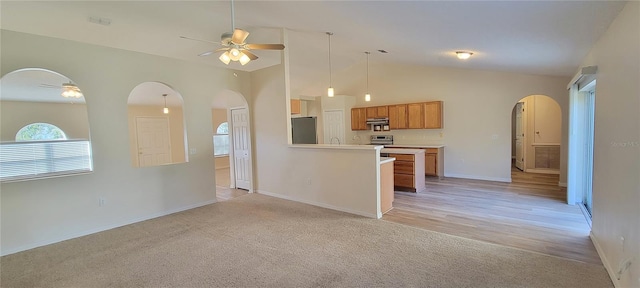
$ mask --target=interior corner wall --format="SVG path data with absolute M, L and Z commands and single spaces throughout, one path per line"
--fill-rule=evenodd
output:
M 582 63 L 581 67 L 597 66 L 598 70 L 596 75 L 594 145 L 592 239 L 616 287 L 640 287 L 640 200 L 640 107 L 640 55 L 640 2 L 630 1 L 611 24 L 607 31 L 592 48 L 589 54 Z M 633 259 L 628 271 L 624 272 L 618 281 L 616 275 L 621 263 L 628 259 Z
M 249 81 L 248 73 L 192 63 L 163 57 L 0 29 L 1 75 L 18 69 L 32 67 L 43 68 L 58 72 L 72 79 L 82 88 L 86 99 L 90 126 L 94 171 L 89 174 L 0 184 L 0 253 L 4 255 L 195 207 L 215 202 L 215 186 L 211 112 L 210 107 L 214 96 L 222 90 L 228 89 L 250 93 L 249 86 L 242 81 Z M 131 90 L 140 83 L 150 81 L 168 83 L 184 97 L 184 112 L 189 148 L 194 152 L 187 163 L 140 168 L 131 167 L 128 136 L 127 99 Z M 99 206 L 99 198 L 104 199 L 105 205 Z
M 562 150 L 560 182 L 566 182 L 568 103 L 568 93 L 566 86 L 570 77 L 546 76 L 492 71 L 396 64 L 376 64 L 377 71 L 369 81 L 374 84 L 371 88 L 372 98 L 370 102 L 365 102 L 361 97 L 357 97 L 356 107 L 361 107 L 443 100 L 443 129 L 413 129 L 385 131 L 384 133 L 394 135 L 394 141 L 398 144 L 444 144 L 444 176 L 501 181 L 511 181 L 511 118 L 513 106 L 522 98 L 531 95 L 547 95 L 558 102 L 562 111 Z M 355 65 L 347 69 L 336 73 L 334 86 L 336 90 L 345 95 L 364 95 L 360 77 L 363 66 Z M 367 131 L 357 133 L 364 139 L 373 132 Z

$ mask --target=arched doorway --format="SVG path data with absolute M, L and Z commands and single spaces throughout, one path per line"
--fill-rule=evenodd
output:
M 253 192 L 253 178 L 252 173 L 253 169 L 251 147 L 251 134 L 249 116 L 249 110 L 247 102 L 243 95 L 237 92 L 230 90 L 222 90 L 213 99 L 211 105 L 214 149 L 216 184 L 216 196 L 218 200 L 225 200 Z
M 512 173 L 512 181 L 524 180 L 518 172 L 556 175 L 560 174 L 562 131 L 562 112 L 559 104 L 553 98 L 543 95 L 530 95 L 519 100 L 512 108 L 512 135 L 511 139 Z M 547 179 L 540 177 L 527 177 L 530 181 L 541 180 L 558 185 L 558 176 Z

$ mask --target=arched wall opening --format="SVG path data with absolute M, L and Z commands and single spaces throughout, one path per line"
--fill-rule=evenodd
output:
M 251 130 L 249 116 L 249 107 L 246 99 L 240 92 L 224 89 L 214 96 L 211 102 L 212 136 L 215 164 L 216 194 L 218 201 L 225 200 L 253 191 L 253 167 L 251 143 Z M 226 125 L 226 131 L 223 130 Z
M 559 103 L 554 99 L 545 95 L 530 95 L 519 100 L 513 107 L 511 113 L 511 147 L 512 165 L 524 172 L 531 173 L 560 174 L 562 158 L 562 112 Z

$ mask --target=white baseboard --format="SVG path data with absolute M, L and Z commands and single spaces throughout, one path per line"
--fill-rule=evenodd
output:
M 302 199 L 286 195 L 278 194 L 262 190 L 256 190 L 258 194 L 261 194 L 278 198 L 293 201 L 307 204 L 320 207 L 329 209 L 348 213 L 357 215 L 376 219 L 381 217 L 379 217 L 375 214 L 359 211 L 354 210 L 342 207 L 340 207 L 328 204 L 314 201 Z
M 474 175 L 454 174 L 446 174 L 443 176 L 453 178 L 462 178 L 466 179 L 483 180 L 490 181 L 505 182 L 509 183 L 512 182 L 511 178 L 493 177 L 480 176 Z
M 594 245 L 599 256 L 614 285 L 614 287 L 621 287 L 616 275 L 616 271 L 615 271 L 606 257 L 602 248 L 593 233 L 591 232 L 589 236 L 591 240 Z
M 74 233 L 72 233 L 32 243 L 22 245 L 18 247 L 8 249 L 4 249 L 0 252 L 0 256 L 4 256 L 39 247 L 52 244 L 63 241 L 88 235 L 108 230 L 151 219 L 172 214 L 207 205 L 218 202 L 215 199 L 173 209 L 149 215 L 104 226 Z
M 558 182 L 558 186 L 563 187 L 567 187 L 567 183 L 565 182 Z

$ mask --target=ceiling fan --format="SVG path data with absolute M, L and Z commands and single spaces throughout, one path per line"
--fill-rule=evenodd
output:
M 43 83 L 38 85 L 38 87 L 45 88 L 61 89 L 61 96 L 65 97 L 66 98 L 78 98 L 83 97 L 83 94 L 79 88 L 75 84 L 70 81 L 69 82 L 61 84 L 62 85 L 55 85 Z
M 247 31 L 239 28 L 235 28 L 234 13 L 234 1 L 231 0 L 231 8 L 232 32 L 222 33 L 220 43 L 223 47 L 218 49 L 207 51 L 200 54 L 197 56 L 208 56 L 217 52 L 223 52 L 218 59 L 227 65 L 232 61 L 239 61 L 242 66 L 253 60 L 259 59 L 257 56 L 248 50 L 282 50 L 286 47 L 282 44 L 253 44 L 245 42 L 250 33 Z M 180 38 L 211 43 L 218 43 L 213 41 L 196 39 L 183 36 L 180 36 Z

